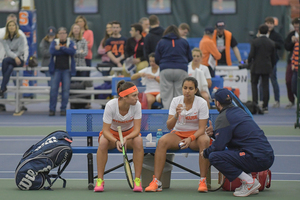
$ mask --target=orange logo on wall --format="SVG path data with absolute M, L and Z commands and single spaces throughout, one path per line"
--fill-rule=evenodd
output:
M 28 18 L 28 12 L 25 11 L 21 11 L 19 14 L 19 24 L 20 26 L 24 26 L 28 24 L 29 19 Z

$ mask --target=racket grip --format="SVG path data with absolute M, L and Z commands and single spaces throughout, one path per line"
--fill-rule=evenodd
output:
M 117 127 L 120 140 L 120 141 L 123 146 L 123 137 L 122 133 L 121 126 L 119 126 Z

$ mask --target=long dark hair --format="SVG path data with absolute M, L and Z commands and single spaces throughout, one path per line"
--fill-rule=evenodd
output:
M 164 32 L 163 35 L 164 36 L 170 33 L 174 33 L 178 38 L 182 38 L 181 37 L 178 30 L 177 26 L 173 25 L 171 25 L 167 27 Z
M 105 31 L 105 35 L 103 39 L 103 44 L 102 42 L 103 48 L 105 46 L 106 42 L 107 39 L 110 38 L 110 34 L 109 36 L 106 30 Z M 110 22 L 108 22 L 107 25 L 110 24 L 112 27 L 112 23 Z
M 119 81 L 117 85 L 117 91 L 119 96 L 119 93 L 131 87 L 135 86 L 135 84 L 131 82 L 125 82 L 124 80 L 120 80 L 122 81 Z
M 195 88 L 197 91 L 195 95 L 201 97 L 202 97 L 198 88 L 198 84 L 197 80 L 193 77 L 187 77 L 183 80 L 182 85 L 183 88 L 183 84 L 187 81 L 190 81 L 194 83 Z

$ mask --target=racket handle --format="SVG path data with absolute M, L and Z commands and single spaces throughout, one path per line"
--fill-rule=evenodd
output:
M 122 133 L 121 126 L 119 126 L 117 127 L 120 140 L 120 141 L 123 146 L 123 137 Z

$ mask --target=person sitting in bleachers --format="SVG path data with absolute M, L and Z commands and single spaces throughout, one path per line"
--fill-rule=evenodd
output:
M 201 96 L 207 101 L 208 105 L 209 108 L 210 106 L 210 96 L 208 88 L 209 88 L 212 86 L 211 75 L 207 66 L 201 64 L 202 60 L 202 53 L 200 49 L 198 48 L 194 48 L 192 51 L 193 60 L 189 63 L 188 68 L 188 75 L 193 77 L 196 78 L 199 84 L 199 88 Z M 201 76 L 199 76 L 200 71 L 203 75 Z M 200 78 L 203 77 L 202 79 Z
M 156 101 L 159 103 L 161 103 L 160 92 L 160 84 L 159 86 L 160 80 L 159 75 L 160 71 L 159 67 L 155 62 L 155 53 L 151 53 L 150 55 L 149 53 L 149 62 L 150 66 L 146 68 L 143 69 L 137 73 L 131 76 L 131 80 L 135 80 L 142 77 L 142 83 L 145 83 L 146 87 L 145 93 L 146 95 L 148 105 L 148 109 L 151 109 L 153 103 Z

